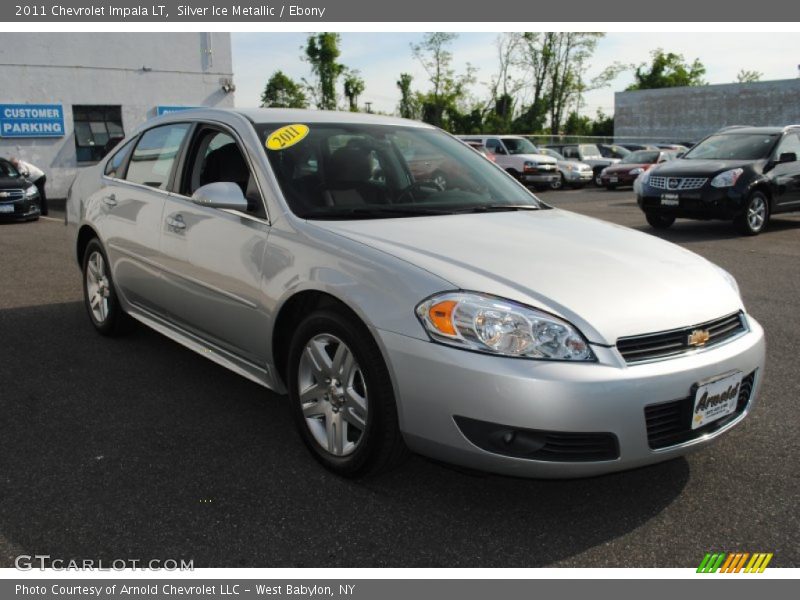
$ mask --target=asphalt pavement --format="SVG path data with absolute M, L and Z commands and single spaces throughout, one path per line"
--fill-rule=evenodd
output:
M 293 428 L 285 400 L 140 326 L 121 339 L 106 339 L 94 333 L 82 304 L 79 273 L 57 212 L 51 220 L 0 226 L 0 566 L 11 566 L 18 554 L 47 554 L 54 558 L 193 559 L 196 567 L 535 567 L 540 566 L 695 567 L 707 551 L 774 552 L 773 567 L 800 567 L 798 385 L 797 359 L 800 346 L 800 215 L 775 218 L 767 231 L 755 238 L 739 238 L 728 224 L 681 221 L 660 235 L 708 258 L 736 275 L 747 307 L 767 331 L 768 362 L 759 405 L 747 421 L 705 451 L 651 467 L 592 479 L 559 481 L 516 479 L 460 470 L 416 456 L 390 474 L 366 481 L 343 480 L 321 469 L 303 447 Z M 629 191 L 587 190 L 543 193 L 542 198 L 556 206 L 650 232 Z

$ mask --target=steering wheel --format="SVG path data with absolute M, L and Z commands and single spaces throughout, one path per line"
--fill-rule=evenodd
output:
M 400 191 L 395 200 L 395 203 L 402 203 L 414 201 L 414 191 L 423 191 L 428 190 L 435 193 L 442 191 L 436 184 L 431 181 L 415 181 Z M 411 196 L 406 200 L 406 196 Z

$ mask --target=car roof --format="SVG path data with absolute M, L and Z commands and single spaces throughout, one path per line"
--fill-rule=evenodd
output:
M 436 129 L 434 126 L 417 121 L 397 117 L 355 112 L 278 108 L 223 108 L 200 107 L 168 113 L 151 121 L 168 122 L 179 121 L 183 119 L 211 119 L 225 115 L 237 115 L 248 120 L 253 124 L 298 122 L 305 123 L 329 123 L 391 125 L 432 129 Z
M 718 131 L 717 134 L 741 133 L 746 134 L 779 134 L 790 129 L 800 128 L 800 125 L 774 126 L 750 126 L 736 125 L 723 128 Z

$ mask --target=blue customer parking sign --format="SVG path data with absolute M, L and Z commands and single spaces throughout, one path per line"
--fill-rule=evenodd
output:
M 0 104 L 0 137 L 9 138 L 61 137 L 65 135 L 63 108 L 61 104 Z

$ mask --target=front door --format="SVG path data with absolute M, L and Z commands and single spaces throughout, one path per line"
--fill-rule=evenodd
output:
M 174 191 L 166 201 L 161 228 L 161 250 L 163 257 L 163 272 L 167 282 L 165 304 L 172 320 L 188 331 L 251 363 L 264 366 L 268 356 L 267 313 L 260 290 L 261 272 L 269 229 L 263 202 L 245 154 L 232 134 L 216 127 L 201 125 L 195 130 L 182 171 L 176 181 Z M 221 181 L 233 182 L 241 186 L 250 204 L 248 214 L 200 206 L 191 201 L 191 195 L 202 185 Z

